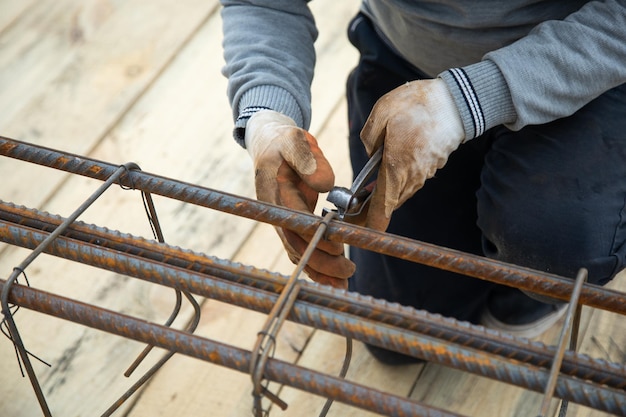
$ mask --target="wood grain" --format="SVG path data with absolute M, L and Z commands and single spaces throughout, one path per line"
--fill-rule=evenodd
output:
M 218 0 L 144 1 L 93 0 L 25 1 L 0 0 L 0 134 L 114 163 L 137 162 L 145 171 L 243 196 L 254 197 L 252 165 L 245 152 L 231 138 L 232 120 L 226 96 L 226 81 L 220 72 L 223 64 Z M 164 354 L 155 350 L 130 379 L 121 375 L 144 345 L 21 309 L 15 317 L 27 348 L 53 365 L 34 364 L 54 416 L 99 416 L 139 375 Z M 360 343 L 356 343 L 348 379 L 470 416 L 527 416 L 536 413 L 539 394 L 432 364 L 394 368 L 378 364 Z M 346 24 L 358 9 L 360 0 L 318 0 L 310 3 L 321 33 L 316 45 L 318 61 L 312 88 L 313 112 L 311 130 L 335 170 L 337 185 L 350 185 L 351 173 L 348 162 L 345 79 L 357 60 L 356 52 L 346 39 Z M 251 416 L 250 376 L 176 354 L 116 415 L 131 417 L 156 416 Z M 287 274 L 293 269 L 272 226 L 155 196 L 156 207 L 167 243 Z M 156 322 L 164 322 L 173 306 L 173 290 L 43 255 L 26 270 L 32 286 Z M 95 181 L 6 159 L 0 159 L 0 198 L 67 216 L 101 184 Z M 346 344 L 341 337 L 288 322 L 278 336 L 276 357 L 334 375 L 338 373 Z M 197 334 L 250 350 L 266 316 L 220 302 L 202 299 L 202 318 Z M 149 238 L 151 233 L 138 192 L 113 187 L 80 218 L 84 221 Z M 581 352 L 623 364 L 626 332 L 624 317 L 598 311 L 586 311 L 581 334 Z M 41 414 L 28 379 L 21 378 L 11 342 L 0 338 L 0 415 L 23 417 Z M 271 388 L 290 404 L 285 412 L 272 407 L 271 416 L 317 416 L 325 399 L 272 383 Z M 30 252 L 2 244 L 0 248 L 0 270 L 5 276 Z M 371 413 L 334 403 L 329 416 L 363 416 Z M 584 417 L 604 415 L 572 404 L 568 416 Z M 192 315 L 187 304 L 173 326 L 183 328 Z M 559 329 L 554 328 L 541 339 L 553 344 Z M 625 291 L 623 275 L 610 285 Z M 321 195 L 316 213 L 327 205 Z

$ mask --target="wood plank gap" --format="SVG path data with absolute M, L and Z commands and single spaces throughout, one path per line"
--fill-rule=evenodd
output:
M 29 6 L 24 6 L 22 10 L 17 14 L 4 23 L 0 22 L 0 23 L 4 25 L 0 28 L 0 37 L 7 31 L 9 31 L 28 11 L 29 7 L 33 6 L 34 2 L 35 1 L 31 0 Z M 16 2 L 10 0 L 15 8 L 15 4 L 21 3 L 22 7 L 26 0 L 20 0 L 20 2 Z M 3 13 L 8 13 L 5 9 Z M 0 5 L 0 10 L 2 7 Z
M 95 140 L 90 148 L 82 156 L 89 156 L 100 146 L 119 125 L 122 120 L 127 116 L 127 114 L 145 95 L 159 79 L 164 72 L 169 68 L 179 55 L 195 37 L 201 29 L 219 10 L 220 6 L 217 2 L 214 7 L 208 12 L 203 20 L 196 26 L 180 44 L 178 49 L 164 62 L 162 66 L 146 84 L 143 89 L 136 94 L 110 123 L 102 132 L 99 138 Z M 51 200 L 55 199 L 58 193 L 74 175 L 72 174 L 64 174 L 61 180 L 57 182 L 47 195 L 41 202 L 42 207 L 50 203 Z M 3 245 L 0 249 L 0 256 L 11 246 Z M 13 20 L 12 25 L 20 19 L 17 18 Z M 6 28 L 0 30 L 0 36 Z M 26 10 L 19 15 L 21 16 L 26 13 Z M 23 163 L 28 165 L 28 162 Z M 19 204 L 19 202 L 14 203 Z
M 162 74 L 170 68 L 180 54 L 189 44 L 220 8 L 219 3 L 216 4 L 193 30 L 189 32 L 187 37 L 180 43 L 178 49 L 173 52 L 169 58 L 165 60 L 161 68 L 156 71 L 153 76 L 137 94 L 127 103 L 125 107 L 121 109 L 116 118 L 111 121 L 108 127 L 103 130 L 99 138 L 93 142 L 92 146 L 87 151 L 86 156 L 91 155 L 112 132 L 118 127 L 120 123 L 134 107 L 146 94 L 160 78 Z M 47 198 L 50 199 L 52 195 Z

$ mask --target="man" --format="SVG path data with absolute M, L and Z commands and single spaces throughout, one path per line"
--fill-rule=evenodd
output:
M 349 37 L 360 53 L 360 61 L 347 81 L 350 133 L 350 154 L 355 175 L 375 150 L 385 145 L 376 187 L 364 220 L 365 226 L 516 264 L 573 278 L 580 267 L 589 269 L 589 282 L 603 285 L 625 266 L 626 239 L 626 1 L 460 1 L 364 0 L 361 11 L 349 25 Z M 318 193 L 329 191 L 334 181 L 332 170 L 313 138 L 307 131 L 310 119 L 310 88 L 315 58 L 313 45 L 318 32 L 305 0 L 223 0 L 225 74 L 229 79 L 228 92 L 235 120 L 235 138 L 253 156 L 258 199 L 312 212 Z M 341 245 L 325 242 L 319 246 L 306 270 L 313 280 L 342 287 L 348 277 L 351 290 L 530 337 L 539 334 L 559 318 L 563 307 L 513 289 L 353 248 L 350 252 L 351 263 L 344 257 Z M 292 260 L 297 262 L 308 240 L 287 230 L 278 231 Z M 388 363 L 404 363 L 408 358 L 371 347 L 377 358 Z

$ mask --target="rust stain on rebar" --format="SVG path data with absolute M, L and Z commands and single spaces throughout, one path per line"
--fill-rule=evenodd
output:
M 402 349 L 406 354 L 432 356 L 435 361 L 462 369 L 497 378 L 536 390 L 550 361 L 537 345 L 519 346 L 520 354 L 516 354 L 514 344 L 496 337 L 452 324 L 421 321 L 424 317 L 411 323 L 410 315 L 398 314 L 398 309 L 374 300 L 357 299 L 320 290 L 311 294 L 309 286 L 303 285 L 301 293 L 290 309 L 289 318 L 316 327 L 354 336 L 363 341 L 380 343 L 383 347 Z M 67 232 L 86 236 L 87 243 L 75 237 L 59 237 L 50 249 L 53 254 L 175 288 L 186 288 L 193 292 L 264 312 L 269 311 L 283 287 L 284 277 L 224 262 L 209 264 L 199 261 L 197 255 L 100 232 L 92 235 L 93 228 L 76 226 Z M 339 222 L 331 221 L 325 237 L 378 252 L 487 280 L 562 298 L 569 296 L 572 285 L 566 278 L 531 270 Z M 319 217 L 133 170 L 133 184 L 137 189 L 291 229 L 310 236 L 321 225 Z M 609 387 L 607 397 L 589 394 L 585 387 L 570 392 L 570 384 L 588 384 L 577 367 L 595 378 L 594 382 L 608 380 L 623 387 L 624 379 L 619 373 L 624 369 L 607 369 L 606 375 L 600 368 L 604 364 L 574 354 L 565 359 L 563 369 L 565 383 L 559 385 L 561 391 L 583 403 L 614 411 L 612 407 L 624 408 L 624 394 Z M 33 146 L 0 137 L 0 152 L 13 157 L 101 180 L 120 167 Z M 584 302 L 595 307 L 626 314 L 626 294 L 595 286 L 585 286 L 582 297 Z M 0 238 L 12 244 L 34 245 L 46 234 L 2 224 Z M 197 354 L 200 345 L 186 346 L 183 341 L 197 341 L 175 333 L 162 332 L 150 337 L 163 345 L 172 345 L 177 349 L 187 349 Z M 209 361 L 241 365 L 249 362 L 249 357 L 233 357 L 216 348 L 202 353 Z M 313 376 L 305 387 L 341 397 L 341 385 L 322 387 Z M 138 327 L 128 326 L 128 321 L 118 322 L 118 331 L 127 337 L 137 337 Z M 85 306 L 85 321 L 93 319 L 91 307 Z M 537 368 L 528 367 L 519 359 L 523 356 Z M 97 308 L 95 315 L 99 318 L 110 317 Z M 13 209 L 22 223 L 32 223 Z M 45 216 L 37 215 L 37 221 L 45 222 Z M 100 247 L 96 242 L 105 242 L 109 247 Z M 55 228 L 44 224 L 42 229 L 51 230 Z M 268 367 L 267 374 L 271 375 L 274 368 Z M 296 385 L 304 383 L 296 377 Z M 356 397 L 358 401 L 372 400 Z M 402 326 L 391 326 L 398 321 Z M 57 157 L 51 163 L 50 155 Z M 385 319 L 379 322 L 374 316 Z M 361 320 L 356 326 L 353 320 Z

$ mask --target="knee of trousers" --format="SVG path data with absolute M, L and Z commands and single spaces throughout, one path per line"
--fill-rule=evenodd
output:
M 482 232 L 482 245 L 485 256 L 505 262 L 574 279 L 581 267 L 587 268 L 589 275 L 588 282 L 603 286 L 623 269 L 626 257 L 626 242 L 615 238 L 624 232 L 624 227 L 617 218 L 612 221 L 602 218 L 602 214 L 581 208 L 568 210 L 564 208 L 543 210 L 540 204 L 535 204 L 528 197 L 517 201 L 513 200 L 503 204 L 503 199 L 487 199 L 479 190 L 478 217 L 478 225 Z

